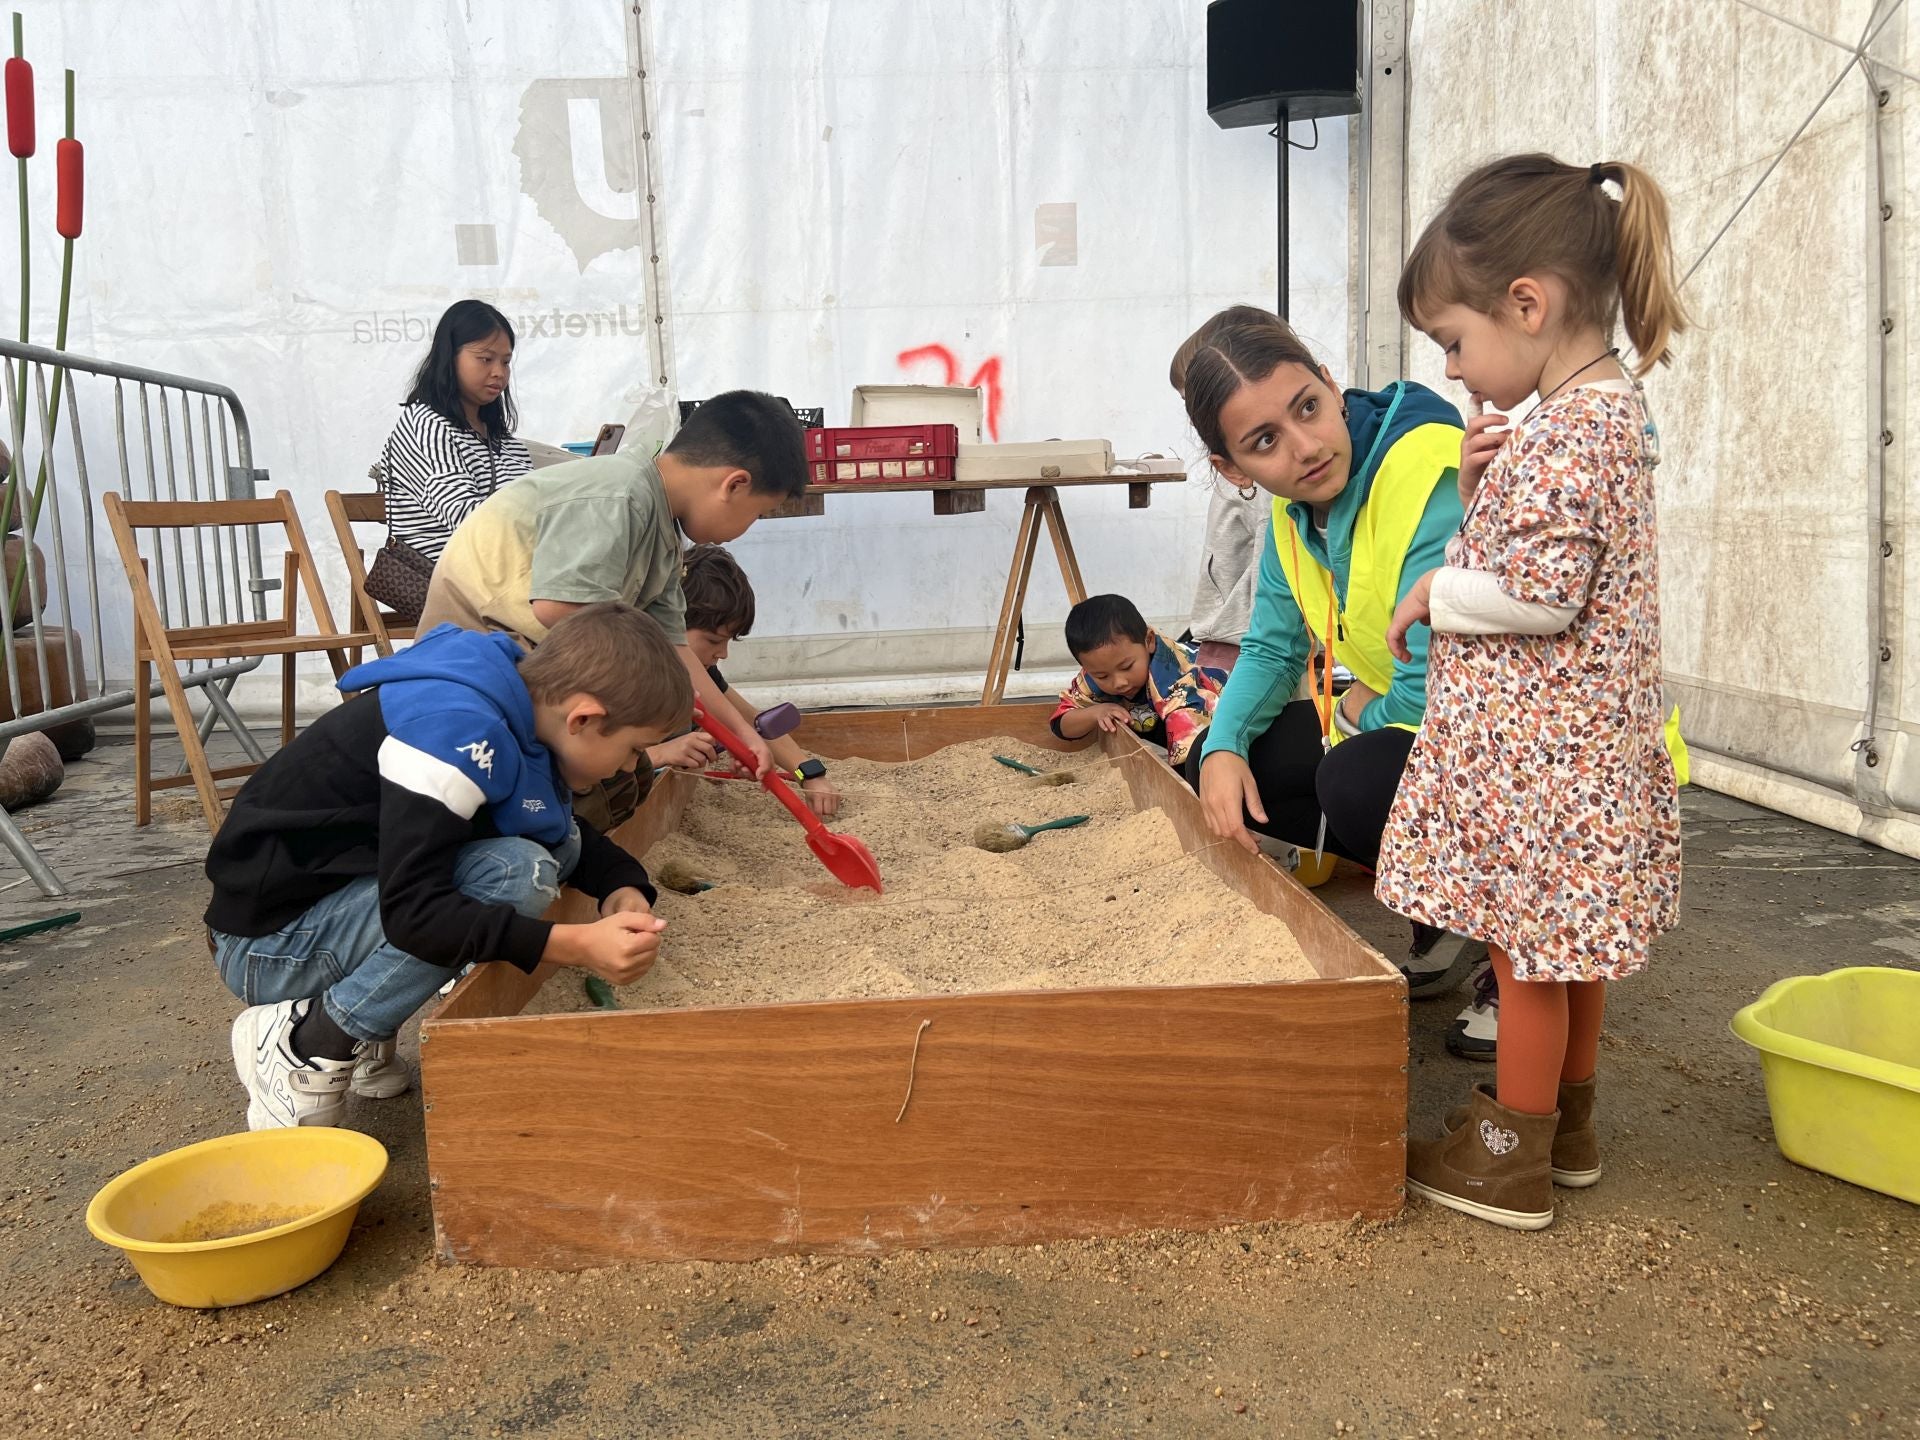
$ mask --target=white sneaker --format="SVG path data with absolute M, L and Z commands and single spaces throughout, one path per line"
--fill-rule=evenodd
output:
M 304 998 L 247 1008 L 236 1018 L 231 1031 L 231 1048 L 237 1072 L 250 1097 L 247 1117 L 249 1130 L 334 1125 L 340 1119 L 355 1064 L 354 1060 L 301 1059 L 294 1053 L 291 1033 L 317 999 Z
M 1463 1059 L 1493 1061 L 1497 1058 L 1498 1028 L 1498 989 L 1489 967 L 1476 975 L 1473 1002 L 1456 1017 L 1444 1042 L 1449 1052 Z
M 363 1043 L 355 1060 L 351 1082 L 351 1092 L 357 1096 L 376 1100 L 394 1098 L 410 1089 L 412 1082 L 407 1066 L 397 1057 L 395 1039 Z
M 1399 967 L 1408 984 L 1410 999 L 1426 998 L 1451 992 L 1478 966 L 1487 962 L 1488 956 L 1486 943 L 1417 923 L 1413 927 L 1413 940 L 1406 960 Z

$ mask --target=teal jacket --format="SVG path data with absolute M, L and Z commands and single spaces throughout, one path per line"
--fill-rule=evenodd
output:
M 1223 751 L 1245 756 L 1252 741 L 1268 729 L 1291 698 L 1308 661 L 1311 642 L 1305 620 L 1280 563 L 1278 545 L 1288 542 L 1282 533 L 1263 545 L 1250 628 L 1242 641 L 1239 657 L 1218 701 L 1203 753 Z M 1315 531 L 1309 506 L 1295 502 L 1286 507 L 1286 518 L 1295 526 L 1300 546 L 1331 571 L 1344 609 L 1355 519 L 1365 505 L 1382 459 L 1401 436 L 1426 423 L 1462 424 L 1458 410 L 1429 389 L 1410 381 L 1384 392 L 1345 391 L 1355 471 L 1330 510 L 1325 541 Z M 1464 519 L 1455 471 L 1448 473 L 1432 491 L 1399 577 L 1399 599 L 1426 573 L 1444 564 L 1446 546 Z M 1394 725 L 1419 725 L 1425 711 L 1428 629 L 1418 626 L 1406 636 L 1412 660 L 1396 662 L 1387 693 L 1366 705 L 1359 719 L 1362 732 Z M 1401 392 L 1397 408 L 1392 404 L 1395 388 Z

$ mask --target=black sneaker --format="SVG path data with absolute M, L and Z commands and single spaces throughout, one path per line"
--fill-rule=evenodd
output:
M 1445 1042 L 1448 1051 L 1461 1058 L 1482 1061 L 1494 1061 L 1497 1055 L 1498 1008 L 1498 986 L 1489 963 L 1475 978 L 1473 1002 L 1455 1018 Z
M 1399 967 L 1408 984 L 1410 999 L 1428 998 L 1450 992 L 1465 980 L 1475 965 L 1487 961 L 1487 946 L 1483 943 L 1414 921 L 1413 938 L 1406 960 Z

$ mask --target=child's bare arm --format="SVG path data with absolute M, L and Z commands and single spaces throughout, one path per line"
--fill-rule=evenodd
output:
M 833 818 L 838 812 L 841 797 L 829 778 L 821 776 L 800 783 L 802 797 L 813 811 L 823 819 Z M 782 771 L 792 773 L 810 756 L 789 736 L 784 735 L 767 741 L 775 765 Z M 752 731 L 758 714 L 751 703 L 736 689 L 730 688 L 725 694 L 747 731 Z
M 759 713 L 734 687 L 723 692 L 729 714 L 739 722 L 733 726 L 738 734 L 753 730 Z M 783 769 L 790 770 L 805 757 L 788 737 L 783 736 L 767 741 L 768 748 L 775 762 Z
M 586 607 L 582 604 L 570 602 L 541 599 L 533 599 L 530 603 L 531 610 L 536 620 L 546 629 L 550 630 L 562 620 Z
M 1057 728 L 1061 738 L 1070 740 L 1083 738 L 1097 731 L 1111 731 L 1125 727 L 1129 720 L 1128 710 L 1111 702 L 1067 709 L 1057 717 Z
M 703 769 L 714 763 L 718 752 L 718 747 L 705 732 L 697 729 L 647 748 L 648 763 L 656 769 L 666 767 L 689 770 Z

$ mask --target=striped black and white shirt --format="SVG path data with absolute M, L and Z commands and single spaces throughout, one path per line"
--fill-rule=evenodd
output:
M 383 451 L 387 521 L 391 535 L 429 558 L 438 558 L 454 530 L 503 483 L 526 475 L 532 468 L 528 447 L 515 436 L 502 437 L 497 452 L 465 426 L 456 426 L 424 403 L 407 404 Z

